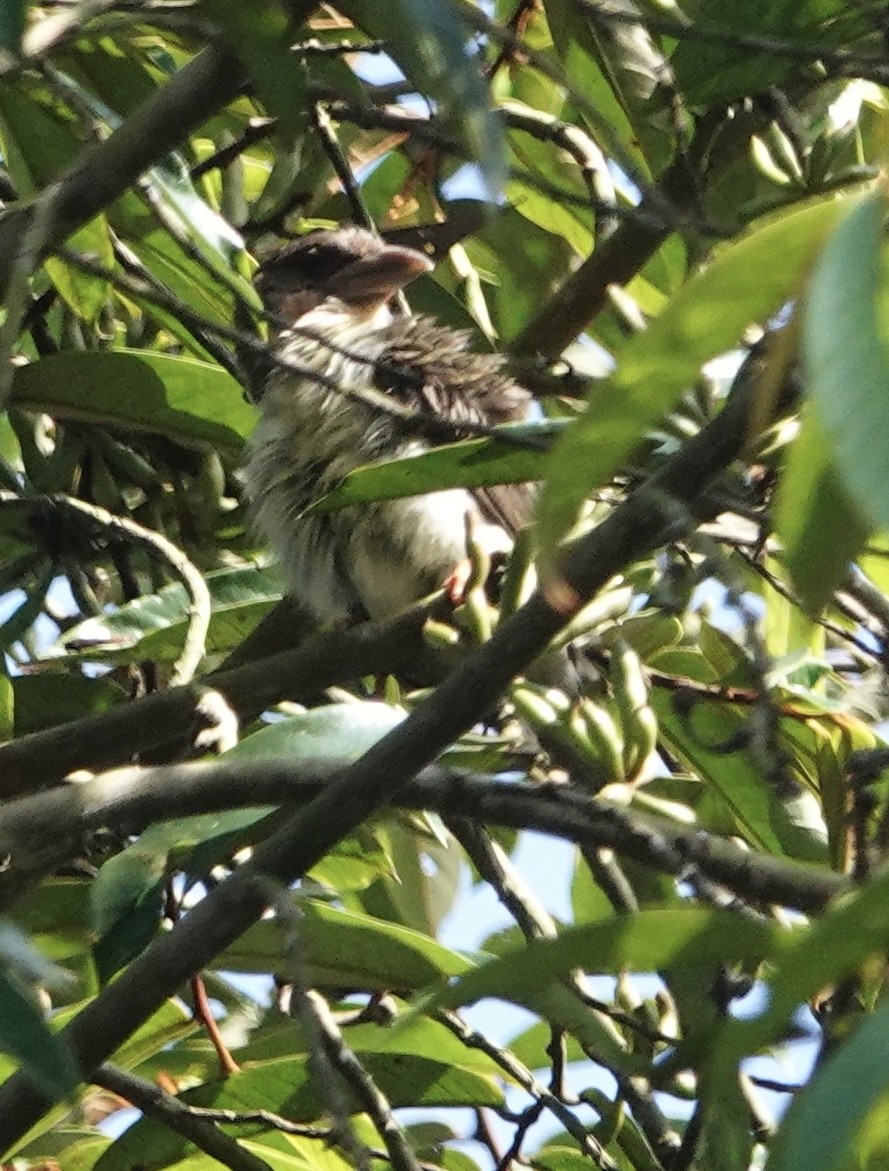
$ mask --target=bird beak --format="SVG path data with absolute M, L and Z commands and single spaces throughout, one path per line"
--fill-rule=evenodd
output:
M 434 264 L 422 253 L 411 248 L 386 244 L 376 254 L 357 258 L 325 282 L 325 291 L 347 303 L 368 304 L 381 304 L 388 301 L 405 286 L 418 277 L 432 270 Z

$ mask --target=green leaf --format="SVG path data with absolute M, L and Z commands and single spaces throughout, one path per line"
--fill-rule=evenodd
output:
M 421 933 L 365 915 L 347 911 L 310 900 L 299 902 L 302 913 L 299 931 L 307 953 L 310 984 L 373 990 L 418 990 L 431 984 L 466 972 L 471 966 L 470 961 Z M 233 971 L 258 972 L 287 971 L 280 925 L 264 921 L 252 927 L 219 957 L 219 967 Z
M 491 961 L 451 982 L 449 986 L 431 997 L 431 1006 L 455 1008 L 492 996 L 529 1004 L 552 983 L 580 966 L 591 974 L 618 974 L 625 968 L 643 972 L 735 962 L 753 962 L 771 953 L 781 937 L 777 927 L 725 912 L 713 912 L 690 908 L 678 910 L 654 910 L 637 912 L 631 919 L 621 917 L 566 930 L 555 940 L 534 940 L 520 950 Z
M 108 948 L 117 957 L 130 944 L 141 949 L 156 927 L 152 903 L 161 877 L 175 867 L 199 876 L 243 846 L 256 840 L 255 827 L 273 811 L 267 806 L 250 805 L 197 816 L 175 818 L 150 826 L 136 840 L 103 866 L 93 886 L 93 908 L 99 930 L 109 931 L 118 923 L 124 930 L 127 913 L 140 915 L 134 933 L 120 945 L 115 937 Z M 228 757 L 285 758 L 293 762 L 311 760 L 331 762 L 344 768 L 360 756 L 405 717 L 402 711 L 382 703 L 370 702 L 359 704 L 340 704 L 317 708 L 271 725 L 251 735 L 224 755 Z M 379 856 L 370 854 L 363 864 L 371 877 L 376 877 L 382 868 Z M 114 968 L 103 952 L 97 958 Z M 353 859 L 353 873 L 363 862 Z
M 183 1091 L 178 1097 L 186 1107 L 209 1108 L 243 1114 L 264 1109 L 294 1122 L 309 1123 L 323 1115 L 330 1093 L 312 1074 L 305 1049 L 293 1053 L 294 1030 L 291 1025 L 291 1052 L 285 1056 L 248 1065 L 234 1075 Z M 503 1104 L 503 1093 L 492 1075 L 482 1075 L 474 1070 L 444 1062 L 435 1054 L 381 1053 L 362 1054 L 362 1062 L 374 1083 L 394 1107 L 424 1106 L 431 1107 L 483 1106 L 498 1107 Z M 142 1118 L 107 1150 L 96 1167 L 96 1171 L 128 1171 L 135 1166 L 167 1167 L 179 1163 L 187 1151 L 187 1139 L 174 1133 L 161 1122 Z M 294 1165 L 270 1154 L 270 1166 L 304 1171 L 317 1165 L 304 1157 Z M 348 1113 L 359 1113 L 362 1106 L 343 1083 L 343 1092 Z M 329 1171 L 331 1165 L 325 1151 L 323 1168 Z M 287 1143 L 292 1157 L 293 1143 Z M 150 1164 L 145 1156 L 150 1151 Z
M 350 1048 L 361 1057 L 378 1054 L 432 1057 L 455 1067 L 470 1070 L 480 1074 L 508 1079 L 507 1075 L 488 1053 L 466 1045 L 440 1022 L 413 1014 L 396 1028 L 383 1028 L 371 1022 L 348 1023 L 343 1029 L 343 1035 Z M 290 1020 L 272 1019 L 256 1032 L 237 1054 L 243 1062 L 259 1062 L 292 1055 L 294 1051 L 294 1027 Z
M 485 228 L 466 243 L 466 252 L 482 278 L 485 295 L 498 335 L 506 343 L 517 334 L 569 273 L 575 254 L 565 239 L 527 220 L 516 208 L 506 207 Z
M 715 832 L 740 834 L 754 848 L 780 854 L 797 852 L 790 848 L 793 842 L 786 814 L 758 764 L 743 747 L 728 753 L 723 746 L 737 739 L 748 723 L 750 713 L 745 709 L 709 702 L 699 704 L 689 713 L 683 714 L 674 707 L 670 693 L 654 689 L 650 700 L 658 718 L 659 730 L 670 750 L 696 775 L 706 780 L 708 787 L 706 805 L 697 811 L 706 827 Z M 824 840 L 817 851 L 817 861 L 824 858 Z
M 49 257 L 44 262 L 44 268 L 61 296 L 73 311 L 86 322 L 93 323 L 107 301 L 111 287 L 109 282 L 87 273 L 60 257 Z M 67 247 L 108 268 L 112 267 L 114 260 L 113 247 L 107 219 L 100 215 L 73 234 L 66 242 Z
M 188 598 L 181 583 L 174 583 L 153 594 L 138 598 L 99 618 L 90 618 L 67 630 L 61 641 L 64 648 L 83 646 L 82 650 L 67 652 L 80 658 L 120 662 L 130 662 L 144 658 L 167 662 L 175 660 L 181 651 L 187 627 Z M 241 642 L 282 598 L 281 589 L 274 571 L 252 566 L 208 572 L 204 577 L 211 596 L 211 618 L 206 643 L 206 654 L 224 653 Z M 59 650 L 58 646 L 48 649 L 47 659 L 58 657 Z
M 726 35 L 726 42 L 680 38 L 670 60 L 680 89 L 692 105 L 706 107 L 731 103 L 744 94 L 767 91 L 770 86 L 779 85 L 796 69 L 793 57 L 764 49 L 758 52 L 746 47 L 742 50 L 732 41 L 731 34 L 753 34 L 766 38 L 770 35 L 799 46 L 818 44 L 821 48 L 846 47 L 862 34 L 863 14 L 840 0 L 805 2 L 798 0 L 750 0 L 740 5 L 693 3 L 688 14 L 693 20 L 697 18 L 704 27 Z
M 889 201 L 880 187 L 857 200 L 829 240 L 813 272 L 803 319 L 803 351 L 809 392 L 817 405 L 818 415 L 837 470 L 858 508 L 876 527 L 889 524 L 889 490 L 886 475 L 887 448 L 885 438 L 889 433 L 889 350 L 885 329 L 886 286 L 883 247 L 884 222 Z
M 13 377 L 13 400 L 19 406 L 59 417 L 85 420 L 163 434 L 179 441 L 212 445 L 238 451 L 254 426 L 255 410 L 245 402 L 240 385 L 220 367 L 191 358 L 134 350 L 62 352 L 16 368 Z
M 254 304 L 258 304 L 258 297 L 252 287 L 236 270 L 235 263 L 245 253 L 243 240 L 227 221 L 197 193 L 183 160 L 173 154 L 151 169 L 144 179 L 154 195 L 154 208 L 168 226 L 174 239 L 185 236 L 190 244 L 198 253 L 205 266 L 205 279 L 216 279 L 228 287 L 234 288 Z
M 109 220 L 114 230 L 123 237 L 149 272 L 189 307 L 213 323 L 231 326 L 233 311 L 232 285 L 236 285 L 243 296 L 252 299 L 255 294 L 246 280 L 240 280 L 229 266 L 225 280 L 219 279 L 219 265 L 214 266 L 189 253 L 169 231 L 159 225 L 157 216 L 140 194 L 129 190 L 108 210 Z M 175 335 L 194 347 L 190 332 L 173 315 L 165 312 L 146 300 L 147 311 Z M 213 254 L 211 248 L 206 250 L 208 258 Z
M 777 532 L 783 544 L 787 567 L 795 589 L 810 615 L 818 615 L 848 574 L 850 564 L 861 549 L 868 535 L 868 525 L 856 503 L 849 496 L 833 459 L 830 442 L 826 439 L 816 403 L 810 402 L 804 408 L 800 433 L 792 446 L 780 485 L 775 519 Z
M 244 740 L 225 754 L 226 758 L 236 757 L 259 758 L 285 758 L 293 761 L 334 759 L 345 763 L 357 759 L 405 718 L 405 710 L 377 701 L 325 705 L 271 724 Z
M 585 496 L 608 480 L 644 434 L 694 381 L 704 363 L 736 345 L 746 327 L 775 313 L 798 286 L 816 249 L 840 213 L 838 203 L 826 200 L 779 216 L 730 245 L 673 296 L 664 312 L 622 349 L 616 371 L 605 388 L 600 383 L 584 415 L 566 433 L 551 453 L 547 479 L 540 497 L 538 512 L 543 552 L 552 556 L 559 541 L 574 523 Z M 781 255 L 781 265 L 774 263 L 775 254 Z
M 4 163 L 8 168 L 17 192 L 22 198 L 36 194 L 43 185 L 57 178 L 62 171 L 72 163 L 79 148 L 73 122 L 63 119 L 55 108 L 48 108 L 46 91 L 36 87 L 33 81 L 20 76 L 18 84 L 0 84 L 0 117 Z
M 376 881 L 356 893 L 349 904 L 389 921 L 396 922 L 435 937 L 442 920 L 454 907 L 454 902 L 461 884 L 462 868 L 461 855 L 452 842 L 443 842 L 417 828 L 416 820 L 408 822 L 391 820 L 376 828 L 376 837 L 385 847 L 386 856 L 391 860 L 389 867 L 376 876 Z M 313 876 L 320 876 L 325 868 L 323 863 L 312 871 Z
M 5 661 L 0 667 L 0 742 L 4 742 L 13 738 L 16 722 L 19 717 L 16 706 L 17 697 L 15 687 L 7 672 Z
M 307 512 L 326 512 L 357 503 L 407 497 L 457 487 L 470 488 L 497 484 L 522 483 L 540 479 L 547 451 L 491 438 L 464 441 L 440 447 L 419 455 L 366 466 L 348 473 L 340 485 L 310 507 Z M 518 437 L 525 435 L 532 441 L 548 442 L 563 431 L 568 424 L 566 420 L 549 420 L 530 424 L 509 425 L 501 428 Z
M 81 1080 L 77 1063 L 67 1043 L 50 1029 L 34 997 L 28 993 L 5 971 L 0 971 L 0 1049 L 18 1058 L 26 1075 L 42 1093 L 54 1101 L 63 1098 L 74 1090 Z
M 104 984 L 133 958 L 142 952 L 157 932 L 161 920 L 166 893 L 164 879 L 163 859 L 157 855 L 149 856 L 132 846 L 105 862 L 91 888 L 92 918 L 97 938 L 93 946 L 93 953 L 100 982 Z

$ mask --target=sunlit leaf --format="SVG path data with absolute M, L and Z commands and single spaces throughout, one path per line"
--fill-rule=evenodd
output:
M 17 368 L 13 377 L 13 396 L 17 405 L 60 417 L 95 421 L 162 434 L 186 442 L 209 444 L 237 450 L 252 429 L 255 417 L 254 409 L 245 402 L 240 385 L 222 368 L 191 358 L 142 351 L 63 352 Z
M 110 282 L 82 271 L 74 264 L 60 257 L 49 257 L 44 263 L 44 267 L 60 294 L 76 314 L 88 322 L 93 322 L 106 302 L 110 292 Z M 99 216 L 72 235 L 67 242 L 67 246 L 107 268 L 111 267 L 114 257 L 113 248 L 107 221 L 104 216 Z
M 352 504 L 384 499 L 394 499 L 451 488 L 526 482 L 539 479 L 543 472 L 546 449 L 567 424 L 562 420 L 551 420 L 533 424 L 516 424 L 504 429 L 515 436 L 515 443 L 493 439 L 469 440 L 437 448 L 423 454 L 366 466 L 348 474 L 338 487 L 317 502 L 309 511 L 325 512 Z M 522 446 L 522 436 L 527 436 L 528 446 Z
M 621 917 L 568 930 L 555 940 L 536 940 L 522 949 L 519 955 L 509 954 L 487 963 L 452 982 L 450 986 L 432 998 L 435 1005 L 454 1007 L 471 1003 L 491 995 L 525 1003 L 548 984 L 579 966 L 592 973 L 618 973 L 625 967 L 645 971 L 706 964 L 762 958 L 774 947 L 780 935 L 771 926 L 735 915 L 690 908 L 686 910 L 656 910 L 639 912 L 630 920 Z
M 70 653 L 79 653 L 81 657 L 127 662 L 147 657 L 159 661 L 174 661 L 181 652 L 188 621 L 188 600 L 184 587 L 174 582 L 157 593 L 138 598 L 99 618 L 88 619 L 66 631 L 61 643 Z M 206 646 L 208 654 L 224 652 L 242 641 L 282 598 L 281 589 L 274 572 L 248 566 L 236 569 L 215 571 L 206 575 L 212 608 Z M 47 651 L 48 659 L 58 656 L 58 646 Z

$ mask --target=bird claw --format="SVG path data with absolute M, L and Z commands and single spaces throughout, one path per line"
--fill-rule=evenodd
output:
M 464 604 L 468 585 L 472 574 L 471 560 L 467 558 L 460 560 L 445 580 L 444 587 L 445 593 L 449 601 L 455 608 Z

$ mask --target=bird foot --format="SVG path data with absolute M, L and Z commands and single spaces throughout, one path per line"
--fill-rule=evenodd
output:
M 470 560 L 466 558 L 459 561 L 444 582 L 444 590 L 449 601 L 455 608 L 460 606 L 466 601 L 466 590 L 472 574 L 472 566 Z

